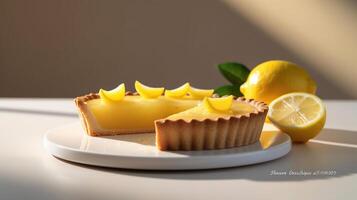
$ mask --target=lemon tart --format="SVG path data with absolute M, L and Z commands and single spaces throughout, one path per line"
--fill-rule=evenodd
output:
M 169 90 L 160 87 L 156 88 L 146 86 L 136 80 L 135 85 L 136 93 L 126 92 L 124 83 L 120 85 L 116 88 L 109 91 L 102 89 L 97 93 L 93 93 L 75 98 L 75 102 L 87 134 L 91 136 L 108 136 L 120 134 L 127 134 L 151 132 L 156 131 L 156 141 L 157 147 L 161 150 L 194 150 L 227 148 L 250 144 L 258 141 L 260 134 L 268 108 L 267 105 L 262 102 L 240 98 L 234 98 L 231 96 L 220 98 L 211 98 L 213 94 L 213 90 L 205 90 L 192 87 L 187 83 L 175 89 Z

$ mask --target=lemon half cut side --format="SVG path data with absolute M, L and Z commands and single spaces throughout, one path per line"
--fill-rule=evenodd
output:
M 324 126 L 326 119 L 326 109 L 321 99 L 314 95 L 306 93 L 290 93 L 279 97 L 270 103 L 269 107 L 268 118 L 274 125 L 284 132 L 286 132 L 291 137 L 293 142 L 306 142 L 310 139 L 316 136 L 321 130 Z

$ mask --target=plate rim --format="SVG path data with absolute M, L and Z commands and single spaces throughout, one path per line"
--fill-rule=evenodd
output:
M 281 132 L 277 133 L 287 137 L 285 141 L 277 145 L 268 148 L 269 150 L 275 156 L 266 156 L 266 158 L 247 164 L 223 165 L 220 167 L 207 167 L 179 168 L 175 169 L 169 168 L 154 168 L 128 167 L 124 167 L 114 166 L 103 163 L 94 164 L 93 162 L 87 162 L 76 160 L 67 157 L 61 156 L 64 154 L 77 154 L 70 157 L 85 156 L 98 156 L 103 158 L 135 160 L 142 160 L 142 162 L 151 161 L 162 161 L 179 160 L 177 161 L 183 160 L 188 161 L 186 160 L 208 159 L 212 158 L 219 159 L 225 159 L 229 158 L 249 156 L 249 154 L 262 154 L 267 153 L 265 149 L 260 150 L 256 150 L 244 152 L 231 153 L 218 155 L 210 154 L 190 155 L 179 157 L 174 157 L 166 155 L 154 156 L 147 156 L 125 155 L 109 153 L 96 152 L 88 151 L 84 151 L 59 144 L 54 142 L 49 139 L 49 135 L 54 132 L 71 127 L 80 123 L 76 122 L 75 123 L 71 123 L 60 126 L 47 130 L 43 137 L 43 145 L 47 152 L 55 157 L 59 158 L 76 163 L 80 163 L 88 165 L 105 167 L 118 168 L 132 169 L 147 170 L 179 170 L 202 169 L 224 168 L 237 166 L 243 166 L 247 165 L 263 163 L 269 161 L 277 159 L 284 156 L 290 152 L 292 145 L 291 138 L 285 133 Z M 258 142 L 253 144 L 241 147 L 237 147 L 226 149 L 206 150 L 202 150 L 199 152 L 204 152 L 225 151 L 235 149 L 248 147 L 253 145 L 257 145 Z M 190 152 L 188 151 L 167 151 L 170 152 Z M 61 151 L 65 151 L 62 153 L 57 153 Z M 280 152 L 278 154 L 275 152 Z

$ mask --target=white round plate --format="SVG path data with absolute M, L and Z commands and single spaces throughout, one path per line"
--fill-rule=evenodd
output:
M 124 135 L 105 137 L 93 137 L 86 135 L 80 123 L 76 123 L 50 130 L 44 137 L 44 145 L 50 154 L 62 159 L 78 163 L 106 167 L 133 169 L 154 170 L 183 170 L 204 169 L 221 168 L 248 165 L 273 160 L 285 155 L 291 150 L 291 141 L 289 136 L 279 131 L 263 131 L 260 142 L 250 145 L 236 148 L 217 150 L 193 151 L 160 151 L 155 148 L 155 135 L 151 133 Z

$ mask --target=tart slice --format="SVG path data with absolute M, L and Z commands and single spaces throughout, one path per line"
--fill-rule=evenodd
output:
M 182 112 L 174 114 L 166 118 L 155 121 L 156 137 L 156 145 L 161 150 L 200 150 L 219 149 L 235 147 L 252 144 L 259 140 L 267 113 L 269 107 L 264 103 L 253 100 L 249 100 L 242 98 L 235 99 L 231 96 L 220 98 L 205 98 L 202 103 L 197 106 Z

